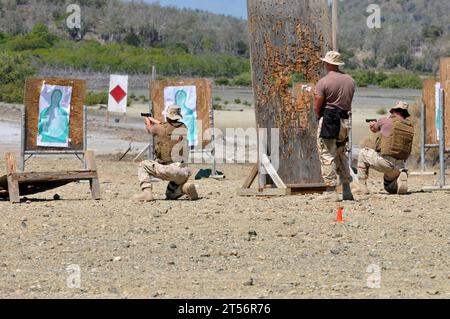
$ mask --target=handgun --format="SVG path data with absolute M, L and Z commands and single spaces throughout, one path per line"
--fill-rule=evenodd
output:
M 377 119 L 366 119 L 366 121 L 365 119 L 366 123 L 377 122 Z

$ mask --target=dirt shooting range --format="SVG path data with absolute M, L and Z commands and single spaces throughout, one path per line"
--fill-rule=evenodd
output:
M 401 1 L 381 0 L 379 5 L 354 0 L 240 0 L 246 9 L 236 17 L 192 7 L 165 7 L 165 2 L 111 0 L 106 7 L 84 0 L 79 26 L 70 34 L 58 27 L 67 12 L 61 1 L 42 8 L 43 1 L 22 0 L 17 10 L 19 25 L 0 26 L 1 72 L 17 64 L 24 77 L 18 94 L 0 78 L 0 235 L 4 242 L 0 256 L 0 298 L 175 298 L 185 304 L 177 311 L 189 313 L 188 298 L 257 298 L 263 300 L 290 298 L 449 298 L 449 233 L 450 83 L 449 31 L 442 24 L 440 9 L 449 5 L 422 5 L 422 0 Z M 51 12 L 47 35 L 42 25 L 23 33 L 45 12 Z M 375 15 L 381 10 L 382 29 L 368 27 L 368 13 Z M 327 111 L 333 117 L 333 136 L 322 136 Z M 25 72 L 20 59 L 30 56 L 31 73 Z M 13 2 L 0 11 L 7 18 Z M 21 11 L 30 12 L 37 7 L 31 21 Z M 332 104 L 330 90 L 341 96 Z M 15 58 L 7 59 L 7 49 Z M 398 153 L 384 152 L 391 147 Z
M 243 196 L 277 196 L 310 193 L 321 193 L 325 190 L 316 143 L 317 125 L 313 108 L 314 88 L 322 73 L 322 63 L 320 59 L 329 49 L 338 49 L 338 3 L 334 0 L 331 8 L 327 6 L 325 1 L 285 1 L 282 6 L 274 0 L 255 1 L 249 0 L 247 5 L 256 125 L 258 134 L 257 163 L 250 171 L 237 194 Z M 35 78 L 27 80 L 25 88 L 25 106 L 22 113 L 22 137 L 18 168 L 24 172 L 26 162 L 34 155 L 73 155 L 82 160 L 87 152 L 87 115 L 84 104 L 86 89 L 86 81 L 73 79 L 42 79 Z M 211 162 L 211 176 L 224 178 L 216 173 L 216 144 L 212 82 L 206 79 L 157 80 L 156 67 L 152 65 L 149 86 L 149 112 L 159 121 L 165 121 L 164 113 L 171 104 L 180 106 L 188 124 L 188 144 L 190 151 L 190 161 L 195 162 L 196 153 Z M 450 70 L 448 57 L 440 60 L 441 78 L 424 80 L 421 125 L 421 170 L 411 175 L 435 175 L 435 172 L 426 172 L 425 161 L 427 151 L 438 148 L 440 161 L 439 185 L 426 188 L 430 190 L 447 188 L 445 178 L 445 159 L 450 147 L 449 111 L 446 109 Z M 40 117 L 45 111 L 39 107 L 46 98 L 49 103 L 66 103 L 68 108 L 63 126 L 67 124 L 66 137 L 58 142 L 46 142 L 40 131 Z M 109 125 L 109 113 L 126 115 L 129 93 L 129 75 L 110 75 L 105 125 Z M 148 151 L 148 159 L 154 159 L 154 141 L 152 137 L 149 144 L 134 158 L 137 163 Z M 56 101 L 53 93 L 61 93 L 60 101 Z M 291 87 L 294 77 L 302 80 Z M 350 135 L 350 155 L 354 154 L 351 147 L 352 139 Z M 131 145 L 121 158 L 131 151 Z M 252 188 L 256 179 L 258 185 Z M 272 162 L 277 157 L 277 164 Z

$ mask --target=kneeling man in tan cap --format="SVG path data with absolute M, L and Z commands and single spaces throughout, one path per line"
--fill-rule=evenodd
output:
M 408 190 L 407 182 L 408 176 L 405 166 L 405 162 L 409 157 L 411 153 L 414 135 L 414 129 L 409 117 L 408 104 L 404 102 L 398 102 L 396 106 L 390 110 L 391 116 L 388 118 L 383 118 L 377 121 L 370 122 L 370 130 L 374 133 L 376 133 L 375 144 L 365 148 L 360 151 L 358 162 L 358 175 L 360 187 L 359 192 L 365 194 L 369 194 L 367 183 L 370 168 L 385 174 L 384 175 L 384 187 L 387 192 L 391 194 L 406 194 Z
M 154 201 L 153 192 L 152 177 L 170 182 L 167 188 L 166 194 L 167 200 L 177 200 L 186 194 L 190 200 L 198 200 L 198 195 L 195 185 L 187 183 L 192 173 L 185 163 L 187 156 L 187 128 L 181 121 L 182 119 L 180 107 L 174 105 L 169 107 L 166 113 L 167 122 L 162 123 L 150 117 L 145 118 L 146 127 L 149 133 L 155 136 L 155 153 L 156 161 L 143 161 L 140 165 L 138 172 L 140 185 L 142 192 L 133 197 L 133 201 L 148 202 Z

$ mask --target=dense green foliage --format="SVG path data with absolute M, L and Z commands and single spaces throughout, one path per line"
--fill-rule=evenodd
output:
M 341 48 L 345 48 L 345 55 L 348 66 L 356 68 L 365 68 L 404 69 L 415 72 L 426 73 L 437 73 L 439 66 L 439 57 L 450 55 L 450 29 L 448 13 L 450 9 L 450 1 L 406 0 L 353 0 L 349 1 L 340 1 L 340 20 L 339 24 Z M 372 12 L 367 13 L 368 6 L 375 3 L 380 6 L 381 12 L 381 28 L 368 28 L 367 21 Z
M 99 104 L 106 105 L 108 104 L 108 93 L 106 92 L 91 92 L 90 90 L 87 94 L 85 104 L 88 106 L 101 105 Z
M 94 40 L 74 41 L 51 33 L 45 24 L 36 24 L 33 29 L 26 33 L 15 35 L 0 32 L 0 100 L 17 103 L 23 101 L 23 88 L 26 77 L 34 75 L 37 69 L 44 67 L 58 69 L 69 69 L 109 73 L 116 72 L 132 74 L 139 74 L 148 73 L 152 65 L 156 66 L 159 78 L 170 77 L 206 77 L 215 78 L 216 85 L 251 86 L 250 64 L 248 58 L 237 55 L 218 53 L 211 50 L 195 54 L 186 46 L 181 43 L 164 47 L 151 47 L 137 46 L 136 38 L 132 36 L 127 37 L 123 43 L 117 43 L 113 42 L 104 44 Z M 403 72 L 398 74 L 389 74 L 371 71 L 377 66 L 376 60 L 372 58 L 364 59 L 364 69 L 353 69 L 354 55 L 350 50 L 343 50 L 344 57 L 348 63 L 349 72 L 355 79 L 359 86 L 377 85 L 386 88 L 421 88 L 421 78 L 415 74 Z M 400 65 L 406 68 L 419 62 L 405 55 L 405 50 L 401 50 L 395 55 L 390 56 L 385 63 L 393 67 Z M 107 104 L 105 94 L 90 93 L 87 104 Z M 431 28 L 426 33 L 430 36 L 438 36 L 441 31 Z M 300 75 L 294 74 L 291 82 L 298 82 L 302 80 Z
M 26 78 L 35 74 L 35 70 L 31 66 L 29 60 L 26 56 L 20 54 L 14 53 L 9 54 L 0 52 L 0 100 L 9 103 L 19 103 L 23 101 L 24 88 L 25 80 Z
M 0 48 L 4 51 L 12 52 L 21 51 L 33 57 L 37 65 L 52 68 L 72 68 L 78 70 L 83 70 L 99 72 L 124 72 L 130 74 L 139 74 L 148 73 L 152 65 L 156 66 L 159 74 L 166 76 L 220 77 L 231 77 L 238 76 L 244 72 L 248 72 L 250 68 L 248 59 L 224 54 L 191 54 L 176 48 L 148 48 L 136 47 L 125 44 L 101 44 L 95 41 L 87 41 L 77 42 L 69 40 L 58 39 L 48 31 L 44 25 L 36 25 L 34 29 L 27 34 L 14 37 L 6 34 L 0 35 Z
M 370 85 L 379 86 L 385 88 L 401 88 L 422 89 L 422 79 L 417 75 L 411 73 L 387 74 L 383 72 L 377 72 L 369 70 L 349 70 L 347 73 L 351 75 L 355 80 L 359 87 L 366 87 Z

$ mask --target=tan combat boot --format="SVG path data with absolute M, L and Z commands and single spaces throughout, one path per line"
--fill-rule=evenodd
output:
M 358 185 L 357 195 L 358 194 L 365 195 L 369 195 L 370 193 L 367 184 L 367 180 L 361 180 L 360 178 Z
M 407 194 L 408 190 L 408 176 L 407 172 L 403 171 L 400 174 L 400 175 L 397 180 L 398 187 L 397 194 L 402 195 Z
M 151 188 L 144 188 L 141 193 L 134 196 L 133 196 L 132 200 L 136 202 L 151 202 L 155 201 L 154 196 L 153 198 L 153 193 Z
M 339 194 L 335 188 L 329 187 L 324 193 L 316 198 L 316 200 L 320 201 L 333 202 L 341 202 L 341 200 Z
M 182 186 L 182 190 L 183 194 L 187 195 L 190 200 L 193 201 L 198 200 L 199 197 L 195 186 L 194 184 L 187 183 Z

